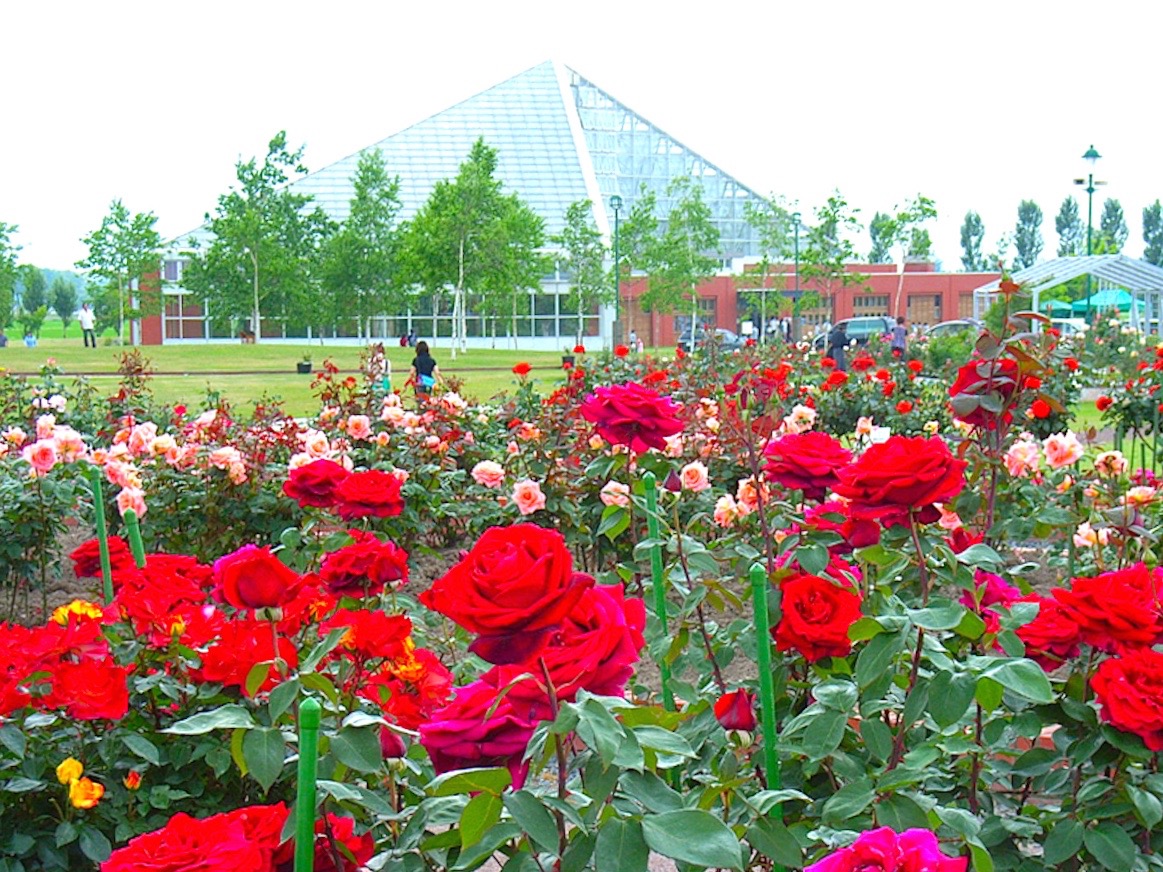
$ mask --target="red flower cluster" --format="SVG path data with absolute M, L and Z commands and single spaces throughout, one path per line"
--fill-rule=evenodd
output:
M 948 502 L 958 495 L 964 486 L 965 462 L 953 457 L 940 437 L 929 438 L 892 436 L 884 442 L 870 446 L 854 463 L 838 472 L 839 481 L 833 488 L 836 494 L 849 500 L 852 514 L 857 517 L 879 519 L 886 526 L 905 524 L 912 512 L 920 522 L 934 522 L 941 516 L 934 504 Z
M 1157 569 L 1154 574 L 1141 563 L 1124 570 L 1104 573 L 1093 578 L 1074 578 L 1069 589 L 1055 589 L 1052 594 L 1064 613 L 1078 628 L 1078 641 L 1104 651 L 1115 652 L 1151 646 L 1163 640 L 1163 585 Z
M 292 470 L 283 486 L 283 492 L 289 497 L 297 501 L 301 507 L 331 508 L 336 503 L 336 488 L 352 474 L 341 465 L 329 459 L 319 459 Z
M 851 463 L 852 455 L 839 441 L 826 433 L 810 431 L 802 434 L 788 434 L 768 442 L 764 449 L 767 462 L 764 468 L 764 474 L 767 479 L 790 490 L 802 490 L 806 499 L 822 500 L 826 490 L 837 484 L 839 471 Z
M 127 845 L 113 852 L 101 866 L 102 872 L 290 872 L 294 863 L 294 841 L 281 843 L 281 835 L 288 816 L 288 809 L 281 803 L 269 806 L 251 806 L 201 819 L 194 819 L 183 813 L 175 814 L 163 828 L 131 839 Z M 356 836 L 353 819 L 330 814 L 316 823 L 314 868 L 320 872 L 356 872 L 373 856 L 375 845 L 371 833 Z
M 318 575 L 329 591 L 336 596 L 373 596 L 379 594 L 386 586 L 399 582 L 407 582 L 408 574 L 408 553 L 391 541 L 382 541 L 372 533 L 352 529 L 347 532 L 353 540 L 352 544 L 325 555 Z
M 531 365 L 527 362 L 522 361 L 515 364 L 512 368 L 512 372 L 519 377 L 527 376 L 531 370 Z
M 666 438 L 682 431 L 683 425 L 677 417 L 678 407 L 674 402 L 637 383 L 629 383 L 599 387 L 582 402 L 580 409 L 583 418 L 596 426 L 598 433 L 611 444 L 628 446 L 635 453 L 643 453 L 651 448 L 663 450 Z
M 94 538 L 86 541 L 69 554 L 69 558 L 72 562 L 75 575 L 79 578 L 101 578 L 101 572 L 99 542 Z M 120 569 L 134 566 L 132 555 L 129 546 L 120 536 L 108 536 L 107 541 L 111 569 L 115 572 Z
M 367 470 L 351 474 L 338 485 L 335 492 L 337 514 L 346 521 L 366 517 L 393 517 L 401 514 L 405 505 L 401 493 L 402 483 L 395 475 L 378 470 Z
M 1102 661 L 1091 681 L 1103 718 L 1117 728 L 1139 736 L 1150 751 L 1163 751 L 1163 653 L 1146 648 Z

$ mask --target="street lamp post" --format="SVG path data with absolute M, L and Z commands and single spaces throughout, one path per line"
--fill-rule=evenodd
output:
M 1096 182 L 1094 178 L 1094 167 L 1101 156 L 1092 144 L 1081 157 L 1089 164 L 1089 171 L 1086 178 L 1076 178 L 1073 182 L 1077 185 L 1084 185 L 1088 196 L 1087 245 L 1087 257 L 1091 256 L 1092 252 L 1093 196 L 1097 185 L 1106 184 L 1101 181 Z M 1086 279 L 1086 302 L 1085 317 L 1087 324 L 1091 323 L 1091 275 L 1088 268 Z
M 614 281 L 615 297 L 614 322 L 612 328 L 612 336 L 611 351 L 616 346 L 620 327 L 620 262 L 619 239 L 619 229 L 620 211 L 623 205 L 622 197 L 616 194 L 610 198 L 610 205 L 614 215 L 614 230 L 613 237 L 614 259 Z
M 798 305 L 800 297 L 799 256 L 799 238 L 801 223 L 801 213 L 797 211 L 792 214 L 792 219 L 794 227 L 794 281 L 793 304 L 793 323 L 799 333 L 799 315 L 794 307 Z

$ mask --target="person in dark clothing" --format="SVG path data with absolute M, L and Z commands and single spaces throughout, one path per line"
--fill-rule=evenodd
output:
M 442 380 L 436 361 L 431 355 L 426 341 L 419 341 L 416 346 L 416 355 L 411 364 L 410 379 L 414 385 L 416 396 L 422 399 L 428 397 L 437 382 Z
M 845 353 L 849 343 L 846 331 L 846 326 L 841 322 L 834 326 L 828 337 L 828 344 L 827 355 L 836 361 L 836 369 L 846 372 L 846 364 Z

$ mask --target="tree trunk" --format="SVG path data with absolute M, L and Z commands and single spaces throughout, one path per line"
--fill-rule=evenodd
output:
M 119 309 L 118 318 L 118 333 L 119 345 L 124 346 L 124 322 L 125 318 L 124 313 L 125 309 L 124 302 L 124 289 L 122 275 L 119 272 L 118 279 L 118 305 Z
M 254 335 L 254 341 L 257 345 L 261 340 L 260 302 L 259 295 L 259 280 L 257 255 L 252 250 L 250 253 L 253 266 L 253 300 L 252 331 Z

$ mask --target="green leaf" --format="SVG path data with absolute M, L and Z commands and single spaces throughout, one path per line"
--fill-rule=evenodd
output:
M 338 627 L 331 630 L 307 656 L 302 662 L 299 668 L 300 673 L 309 673 L 314 672 L 315 668 L 324 657 L 337 647 L 348 630 L 348 627 Z
M 995 866 L 994 862 L 987 848 L 982 844 L 974 839 L 967 842 L 970 851 L 974 872 L 994 872 Z
M 271 690 L 268 700 L 268 707 L 272 721 L 276 721 L 291 705 L 298 696 L 300 689 L 299 678 L 295 676 L 281 683 Z
M 645 817 L 642 821 L 642 829 L 647 845 L 658 854 L 698 866 L 743 869 L 739 842 L 733 832 L 717 818 L 708 812 L 695 809 L 685 809 Z
M 248 697 L 254 697 L 257 693 L 259 689 L 266 681 L 270 673 L 273 661 L 268 660 L 255 663 L 248 672 L 244 682 L 244 686 L 245 692 Z
M 556 855 L 558 848 L 558 834 L 556 825 L 550 813 L 533 794 L 526 790 L 521 790 L 504 796 L 504 807 L 525 832 L 536 847 L 543 851 Z
M 1084 826 L 1076 819 L 1064 819 L 1057 822 L 1049 831 L 1043 843 L 1044 862 L 1052 868 L 1060 865 L 1067 860 L 1076 856 L 1083 843 Z
M 1127 792 L 1135 808 L 1137 815 L 1146 829 L 1151 830 L 1163 819 L 1163 804 L 1157 796 L 1136 786 L 1127 785 Z
M 123 733 L 121 738 L 126 747 L 133 753 L 139 757 L 154 765 L 160 765 L 160 756 L 157 747 L 142 735 L 135 733 Z
M 824 804 L 821 819 L 825 824 L 837 826 L 863 813 L 873 801 L 875 792 L 869 778 L 863 778 L 846 785 L 832 795 Z
M 970 546 L 956 555 L 958 562 L 968 566 L 985 566 L 993 568 L 1004 566 L 1004 562 L 1000 555 L 991 547 L 981 543 Z
M 903 636 L 898 633 L 884 633 L 869 640 L 856 659 L 855 677 L 862 690 L 890 670 L 893 659 L 901 649 Z
M 594 854 L 595 868 L 620 872 L 646 872 L 648 867 L 649 851 L 643 832 L 642 824 L 636 820 L 624 820 L 617 818 L 611 818 L 602 824 L 598 832 Z
M 14 724 L 8 723 L 0 727 L 0 744 L 9 749 L 19 760 L 24 758 L 26 747 L 26 740 L 21 730 Z
M 460 770 L 444 774 L 433 779 L 428 786 L 428 791 L 431 796 L 439 797 L 478 792 L 485 792 L 499 795 L 513 782 L 509 769 L 502 767 L 491 767 Z
M 806 728 L 802 742 L 804 750 L 813 759 L 818 760 L 828 756 L 834 752 L 842 740 L 847 722 L 846 713 L 827 710 L 815 716 Z
M 520 837 L 521 833 L 520 827 L 516 823 L 508 822 L 503 822 L 495 825 L 484 833 L 477 842 L 464 849 L 454 864 L 449 868 L 454 871 L 473 869 L 480 865 L 496 851 L 502 844 L 511 839 Z
M 99 830 L 89 825 L 83 825 L 81 829 L 78 843 L 82 853 L 89 859 L 97 863 L 102 863 L 109 858 L 112 851 L 112 846 L 108 838 Z
M 1101 865 L 1113 872 L 1130 872 L 1134 867 L 1138 851 L 1132 839 L 1123 828 L 1111 821 L 1104 821 L 1092 829 L 1084 829 L 1083 840 L 1087 850 Z
M 54 835 L 54 845 L 59 848 L 76 841 L 79 836 L 79 832 L 76 826 L 72 823 L 68 821 L 62 821 L 56 828 Z
M 242 749 L 249 773 L 261 786 L 265 793 L 278 778 L 283 768 L 286 754 L 285 743 L 280 730 L 276 728 L 256 728 L 246 732 L 242 744 Z
M 595 750 L 606 767 L 612 763 L 623 741 L 624 731 L 622 727 L 598 700 L 590 698 L 578 707 L 580 716 L 577 728 L 578 735 L 586 745 Z
M 940 820 L 964 838 L 976 838 L 981 830 L 981 821 L 975 816 L 966 810 L 953 807 L 937 807 L 935 811 Z
M 633 728 L 633 732 L 641 747 L 683 758 L 693 758 L 697 756 L 687 740 L 675 733 L 658 726 L 646 725 Z
M 998 682 L 993 679 L 984 676 L 978 679 L 975 692 L 976 701 L 981 705 L 984 711 L 991 712 L 995 710 L 1001 705 L 1004 693 L 1004 689 Z
M 860 618 L 849 627 L 848 636 L 853 643 L 870 639 L 885 632 L 884 627 L 874 618 L 866 616 Z
M 1046 704 L 1054 701 L 1054 693 L 1043 669 L 1034 661 L 1026 659 L 1003 660 L 984 671 L 984 675 L 993 679 L 1007 689 L 1032 702 Z
M 608 506 L 603 512 L 601 521 L 595 535 L 605 535 L 611 542 L 628 529 L 630 524 L 630 513 L 625 507 L 615 506 Z
M 785 867 L 797 869 L 803 868 L 802 850 L 793 835 L 782 822 L 773 818 L 764 817 L 759 819 L 747 830 L 746 837 L 749 844 L 762 855 Z
M 876 817 L 879 825 L 890 827 L 898 832 L 913 828 L 929 828 L 928 815 L 916 802 L 906 795 L 901 793 L 895 793 L 878 800 L 875 806 Z
M 962 718 L 974 699 L 975 687 L 975 680 L 973 676 L 965 673 L 953 673 L 946 671 L 941 671 L 934 676 L 929 685 L 928 710 L 940 727 L 947 727 L 956 723 Z
M 829 679 L 816 686 L 814 693 L 816 701 L 827 708 L 842 712 L 849 712 L 857 701 L 858 691 L 855 685 L 850 681 L 835 679 Z
M 827 569 L 830 559 L 829 551 L 823 545 L 812 543 L 797 547 L 794 552 L 796 560 L 805 573 L 816 576 L 822 575 Z
M 500 820 L 502 801 L 498 795 L 487 793 L 479 793 L 467 803 L 461 815 L 459 823 L 460 839 L 462 851 L 479 842 L 484 833 Z
M 179 721 L 160 732 L 179 735 L 201 735 L 217 729 L 254 728 L 256 724 L 248 711 L 238 704 L 227 704 L 217 709 L 199 713 Z
M 933 606 L 921 609 L 908 609 L 909 620 L 916 626 L 933 631 L 951 630 L 960 624 L 966 609 L 959 604 L 946 604 Z
M 875 758 L 883 761 L 887 761 L 891 752 L 893 738 L 890 728 L 881 720 L 871 717 L 860 722 L 860 732 L 864 745 Z
M 330 740 L 330 750 L 335 758 L 356 771 L 367 773 L 378 771 L 381 767 L 383 761 L 377 727 L 346 727 L 339 730 Z
M 657 813 L 679 810 L 683 807 L 682 797 L 652 772 L 628 772 L 622 775 L 620 783 L 623 790 L 628 796 L 638 802 L 649 811 Z

